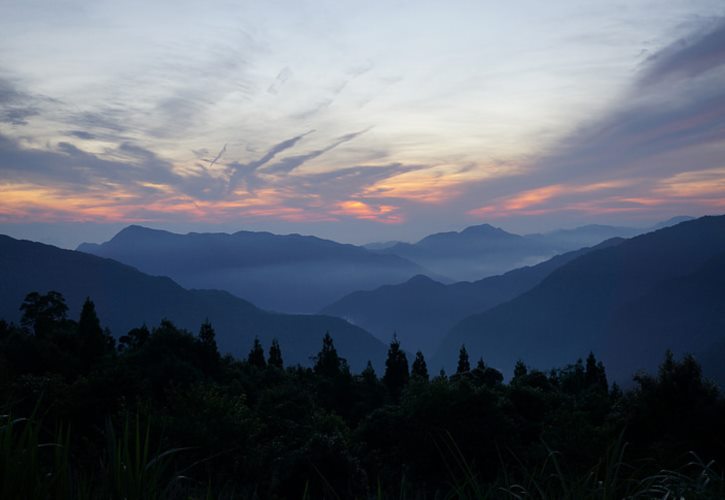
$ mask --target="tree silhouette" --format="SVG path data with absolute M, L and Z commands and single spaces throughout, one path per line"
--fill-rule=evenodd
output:
M 411 376 L 420 380 L 429 381 L 429 375 L 426 362 L 423 354 L 421 351 L 417 351 L 416 356 L 412 365 Z
M 253 346 L 248 355 L 248 363 L 253 366 L 262 369 L 266 367 L 265 357 L 263 348 L 257 336 L 254 340 Z
M 400 343 L 397 338 L 397 335 L 394 335 L 390 345 L 386 362 L 386 370 L 383 378 L 383 382 L 390 392 L 394 399 L 398 398 L 404 386 L 407 385 L 409 378 L 409 371 L 407 358 L 404 352 L 400 348 Z
M 604 392 L 604 393 L 608 392 L 608 384 L 605 369 L 603 364 L 601 361 L 597 362 L 596 358 L 591 351 L 586 360 L 585 369 L 585 381 L 587 386 Z
M 269 366 L 275 367 L 281 369 L 283 368 L 283 361 L 281 349 L 277 340 L 273 339 L 269 349 L 268 360 Z
M 203 345 L 207 346 L 211 350 L 218 352 L 217 344 L 215 338 L 216 334 L 214 329 L 208 318 L 202 323 L 199 332 L 199 338 Z
M 78 325 L 78 331 L 80 343 L 80 352 L 83 364 L 87 370 L 106 350 L 108 343 L 106 339 L 96 312 L 94 303 L 87 297 L 83 305 Z
M 140 327 L 134 328 L 125 335 L 119 338 L 119 350 L 124 351 L 132 351 L 140 349 L 150 338 L 150 332 L 147 326 L 144 324 Z
M 527 375 L 528 369 L 526 365 L 522 360 L 518 360 L 515 365 L 513 373 L 513 380 L 521 379 Z
M 66 320 L 68 309 L 62 294 L 56 291 L 49 291 L 46 295 L 42 295 L 37 292 L 32 292 L 27 294 L 19 309 L 23 312 L 21 319 L 21 325 L 27 328 L 32 328 L 35 335 L 41 337 L 51 333 L 54 329 Z
M 459 356 L 457 368 L 456 373 L 458 375 L 470 372 L 471 368 L 470 367 L 470 363 L 468 354 L 464 344 L 462 345 L 459 351 Z
M 333 378 L 338 376 L 341 374 L 342 360 L 335 349 L 333 340 L 328 331 L 326 333 L 323 339 L 322 349 L 315 358 L 314 371 L 317 374 L 327 378 Z

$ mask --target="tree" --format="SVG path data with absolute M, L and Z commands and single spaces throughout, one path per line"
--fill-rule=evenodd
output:
M 521 379 L 527 375 L 528 369 L 526 365 L 522 360 L 518 360 L 515 365 L 513 373 L 513 380 Z
M 145 323 L 140 327 L 138 327 L 131 330 L 125 335 L 119 338 L 119 350 L 124 351 L 134 351 L 139 349 L 150 339 L 150 332 Z
M 51 333 L 57 327 L 67 319 L 68 308 L 61 293 L 54 291 L 49 291 L 46 295 L 42 295 L 37 292 L 32 292 L 27 294 L 19 309 L 23 312 L 21 319 L 21 325 L 27 328 L 32 327 L 35 335 L 41 337 Z
M 198 337 L 202 344 L 212 350 L 218 353 L 218 347 L 215 338 L 215 330 L 207 318 L 201 325 Z
M 270 348 L 269 347 L 268 362 L 269 366 L 275 367 L 281 369 L 283 368 L 283 361 L 281 349 L 277 340 L 273 338 Z
M 588 387 L 607 393 L 608 391 L 608 385 L 605 368 L 601 361 L 597 362 L 596 358 L 591 351 L 586 360 L 585 369 L 585 382 Z
M 412 377 L 420 380 L 429 381 L 429 375 L 426 362 L 423 354 L 421 351 L 417 351 L 416 356 L 412 365 L 411 373 Z
M 370 360 L 368 360 L 366 367 L 361 373 L 361 377 L 363 381 L 369 384 L 376 384 L 378 381 L 377 376 Z
M 333 378 L 339 376 L 342 371 L 342 364 L 343 360 L 339 356 L 334 346 L 334 342 L 329 332 L 326 332 L 323 341 L 322 349 L 315 358 L 314 371 L 317 374 L 327 378 Z
M 386 362 L 386 370 L 383 378 L 383 382 L 396 400 L 398 398 L 404 386 L 407 385 L 409 378 L 409 371 L 407 357 L 400 347 L 400 343 L 397 338 L 397 335 L 394 335 L 390 345 Z
M 83 305 L 78 325 L 78 332 L 80 343 L 81 358 L 86 369 L 90 367 L 96 360 L 104 354 L 108 345 L 108 342 L 101 327 L 99 319 L 96 312 L 94 304 L 88 296 Z
M 250 351 L 248 357 L 248 363 L 253 366 L 262 369 L 266 367 L 266 363 L 263 348 L 258 338 L 259 337 L 255 337 L 252 349 Z
M 496 369 L 486 366 L 482 358 L 479 358 L 475 369 L 471 372 L 475 380 L 484 385 L 491 386 L 497 385 L 503 382 L 503 374 Z
M 459 351 L 459 356 L 456 374 L 459 375 L 470 372 L 471 368 L 470 365 L 469 356 L 465 347 L 465 345 L 462 345 Z

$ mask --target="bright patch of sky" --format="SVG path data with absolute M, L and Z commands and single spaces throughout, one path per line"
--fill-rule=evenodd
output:
M 654 97 L 668 101 L 697 87 L 723 114 L 700 118 L 710 124 L 725 116 L 722 94 L 712 90 L 722 81 L 722 59 L 703 58 L 710 66 L 674 89 L 646 81 L 647 72 L 681 46 L 705 45 L 725 51 L 718 38 L 704 44 L 701 35 L 722 29 L 723 4 L 717 0 L 508 2 L 460 1 L 250 1 L 4 1 L 0 7 L 0 195 L 0 221 L 13 225 L 49 222 L 212 224 L 319 232 L 344 240 L 415 236 L 490 218 L 520 229 L 612 217 L 620 223 L 717 210 L 718 205 L 699 195 L 674 203 L 673 179 L 687 179 L 690 194 L 696 179 L 713 179 L 722 186 L 722 165 L 711 162 L 722 136 L 683 145 L 709 151 L 701 165 L 673 165 L 659 148 L 648 149 L 651 159 L 628 155 L 582 166 L 583 178 L 570 165 L 591 158 L 568 154 L 575 142 L 597 143 L 579 154 L 622 148 L 624 134 L 608 136 L 611 146 L 600 146 L 602 125 L 634 108 L 646 113 L 653 109 L 640 101 L 656 86 Z M 653 174 L 637 166 L 648 161 L 669 166 Z M 542 205 L 521 205 L 535 193 Z M 667 127 L 674 117 L 654 117 Z M 637 205 L 620 200 L 657 200 Z M 678 112 L 676 119 L 690 120 L 688 113 Z M 576 204 L 563 199 L 576 193 Z

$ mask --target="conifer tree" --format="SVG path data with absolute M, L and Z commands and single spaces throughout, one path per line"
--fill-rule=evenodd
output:
M 412 365 L 411 376 L 420 380 L 429 381 L 429 375 L 426 362 L 423 354 L 421 351 L 417 351 L 416 356 Z
M 515 365 L 513 373 L 513 380 L 520 379 L 527 375 L 528 369 L 526 365 L 522 360 L 518 360 Z
M 335 348 L 333 340 L 329 332 L 326 332 L 323 341 L 322 349 L 315 358 L 314 372 L 319 375 L 329 378 L 338 377 L 341 373 L 342 361 Z
M 283 368 L 283 361 L 281 349 L 277 340 L 273 338 L 270 348 L 269 347 L 268 362 L 269 366 L 275 367 L 281 369 Z
M 377 383 L 377 376 L 373 366 L 369 359 L 366 367 L 361 374 L 361 378 L 368 384 L 373 384 Z
M 217 344 L 215 338 L 215 330 L 207 318 L 202 324 L 200 328 L 199 334 L 199 338 L 203 345 L 207 346 L 211 350 L 218 352 Z
M 470 372 L 470 363 L 468 354 L 464 344 L 462 345 L 459 351 L 459 356 L 457 368 L 456 373 L 458 375 Z
M 102 356 L 105 350 L 107 343 L 96 312 L 94 303 L 87 297 L 83 305 L 78 325 L 78 330 L 80 345 L 81 357 L 86 368 L 90 367 L 98 357 Z
M 253 366 L 262 369 L 266 367 L 266 363 L 263 348 L 258 338 L 259 337 L 255 337 L 253 346 L 249 353 L 248 358 L 248 363 Z
M 397 338 L 397 335 L 394 334 L 388 352 L 388 356 L 386 360 L 386 370 L 383 378 L 383 382 L 396 400 L 399 397 L 400 393 L 405 385 L 407 385 L 409 378 L 409 370 L 407 358 L 404 352 L 400 347 L 400 343 Z

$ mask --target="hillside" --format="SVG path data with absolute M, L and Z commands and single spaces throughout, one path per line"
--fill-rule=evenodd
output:
M 675 346 L 678 350 L 691 350 L 723 336 L 723 331 L 714 326 L 703 332 L 704 340 L 696 342 L 690 340 L 691 328 L 687 322 L 696 319 L 696 325 L 717 324 L 723 319 L 717 309 L 698 310 L 702 301 L 712 293 L 708 290 L 722 288 L 718 266 L 722 261 L 715 258 L 725 251 L 725 216 L 701 218 L 630 239 L 617 246 L 598 250 L 579 257 L 553 272 L 537 286 L 520 296 L 483 313 L 468 317 L 451 330 L 436 356 L 434 366 L 453 366 L 460 345 L 465 343 L 472 355 L 481 357 L 508 374 L 519 357 L 540 368 L 548 368 L 569 359 L 585 356 L 591 349 L 600 354 L 617 378 L 626 380 L 637 369 L 650 367 L 621 355 L 618 348 L 609 348 L 620 340 L 637 352 L 653 349 L 652 358 L 657 360 L 668 341 L 658 330 L 666 323 L 680 342 Z M 682 291 L 673 280 L 685 280 L 696 299 L 682 299 Z M 678 305 L 676 310 L 667 300 Z
M 594 249 L 585 248 L 560 255 L 539 264 L 510 271 L 502 275 L 485 278 L 474 282 L 462 282 L 445 285 L 424 276 L 417 276 L 402 284 L 382 286 L 374 290 L 355 292 L 322 309 L 321 313 L 341 317 L 363 328 L 385 342 L 395 332 L 409 351 L 421 350 L 428 355 L 433 354 L 445 335 L 457 322 L 470 315 L 484 311 L 509 300 L 532 288 L 558 267 Z M 603 248 L 621 243 L 621 239 L 611 239 L 594 248 Z
M 400 282 L 424 271 L 421 267 L 395 255 L 383 255 L 355 246 L 298 234 L 278 235 L 266 232 L 206 233 L 179 234 L 137 226 L 129 226 L 107 242 L 99 245 L 82 244 L 77 250 L 120 261 L 152 275 L 169 276 L 187 288 L 211 288 L 224 290 L 253 302 L 266 309 L 287 312 L 315 312 L 339 297 L 358 289 L 373 288 L 383 284 Z
M 310 357 L 318 352 L 325 332 L 331 333 L 341 354 L 347 357 L 353 369 L 361 369 L 369 359 L 378 360 L 383 358 L 385 351 L 384 345 L 362 329 L 337 318 L 311 315 L 286 315 L 267 312 L 246 301 L 225 292 L 208 290 L 186 290 L 169 278 L 153 277 L 113 260 L 33 242 L 16 240 L 6 236 L 0 236 L 0 317 L 16 322 L 20 315 L 18 308 L 27 293 L 34 291 L 45 292 L 55 290 L 63 293 L 69 305 L 71 317 L 77 317 L 83 300 L 89 295 L 94 301 L 101 321 L 117 337 L 144 323 L 150 326 L 157 325 L 163 317 L 173 319 L 177 325 L 195 332 L 207 317 L 215 327 L 220 350 L 240 356 L 246 356 L 254 337 L 258 336 L 266 348 L 274 337 L 280 341 L 286 363 L 310 364 Z

